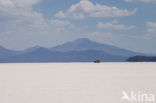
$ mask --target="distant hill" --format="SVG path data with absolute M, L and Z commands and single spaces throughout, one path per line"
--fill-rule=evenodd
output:
M 40 48 L 32 52 L 23 54 L 22 55 L 14 56 L 9 58 L 1 59 L 0 60 L 1 64 L 3 62 L 92 62 L 97 59 L 102 61 L 105 62 L 114 62 L 125 61 L 127 58 L 121 56 L 117 56 L 106 53 L 102 51 L 89 50 L 83 51 L 77 51 L 61 52 L 57 52 L 51 51 L 48 49 L 44 48 Z
M 32 47 L 22 50 L 24 51 L 21 52 L 26 53 L 31 52 L 36 50 L 42 47 L 37 45 Z
M 0 47 L 0 58 L 6 58 L 20 54 L 22 53 L 19 51 L 15 51 L 7 49 L 1 46 Z
M 0 63 L 4 62 L 8 63 L 6 62 L 92 62 L 96 60 L 100 60 L 103 62 L 120 62 L 125 61 L 130 57 L 137 55 L 144 55 L 141 53 L 139 53 L 124 49 L 109 45 L 95 42 L 85 38 L 81 38 L 74 41 L 68 42 L 61 45 L 56 46 L 51 48 L 46 48 L 38 46 L 36 46 L 26 49 L 22 51 L 15 51 L 7 49 L 3 47 L 0 47 Z
M 109 45 L 95 42 L 90 40 L 86 38 L 81 38 L 79 39 L 78 39 L 74 41 L 68 42 L 61 45 L 60 45 L 50 48 L 50 50 L 55 51 L 63 52 L 74 51 L 79 51 L 90 50 L 94 50 L 103 51 L 110 54 L 115 55 L 124 56 L 126 57 L 138 55 L 143 54 L 141 53 L 135 52 L 128 50 L 124 49 Z
M 129 62 L 156 62 L 156 56 L 154 57 L 140 56 L 133 56 L 135 57 L 131 57 L 126 60 Z

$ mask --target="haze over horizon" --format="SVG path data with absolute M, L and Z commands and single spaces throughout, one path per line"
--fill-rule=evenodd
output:
M 14 0 L 0 0 L 0 45 L 13 50 L 22 50 L 37 45 L 45 47 L 51 47 L 81 38 L 88 38 L 94 41 L 115 46 L 126 49 L 139 52 L 148 53 L 156 53 L 156 47 L 155 49 L 156 39 L 156 14 L 154 10 L 156 9 L 156 0 L 123 0 L 119 1 L 111 0 L 103 0 L 105 1 L 97 0 L 70 0 L 70 2 L 67 0 Z

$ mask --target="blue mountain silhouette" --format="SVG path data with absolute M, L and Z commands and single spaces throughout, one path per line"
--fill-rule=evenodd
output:
M 104 62 L 118 62 L 125 61 L 129 58 L 127 57 L 143 54 L 124 49 L 119 48 L 114 46 L 109 45 L 95 42 L 85 38 L 81 38 L 74 41 L 68 42 L 61 45 L 56 46 L 51 48 L 46 48 L 38 46 L 36 46 L 26 49 L 22 51 L 12 51 L 1 47 L 0 50 L 1 55 L 0 56 L 0 62 L 23 62 L 92 62 L 95 60 L 100 60 Z
M 82 38 L 78 39 L 74 41 L 68 42 L 61 45 L 59 45 L 55 47 L 50 48 L 50 50 L 55 51 L 65 52 L 70 51 L 77 51 L 90 50 L 94 50 L 103 51 L 110 54 L 114 55 L 127 56 L 132 56 L 140 54 L 143 54 L 141 53 L 135 52 L 128 50 L 117 47 L 110 45 L 99 43 L 92 41 L 86 38 Z

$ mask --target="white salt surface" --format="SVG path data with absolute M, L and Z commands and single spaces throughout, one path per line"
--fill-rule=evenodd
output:
M 133 90 L 137 92 L 138 91 L 156 94 L 156 63 L 102 63 L 98 64 L 90 63 L 48 63 L 42 64 L 0 64 L 0 103 L 130 103 L 127 101 L 121 101 L 122 91 L 129 93 Z

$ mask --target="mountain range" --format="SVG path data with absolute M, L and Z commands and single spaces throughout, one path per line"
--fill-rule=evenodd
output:
M 68 42 L 54 47 L 48 48 L 37 46 L 32 47 L 21 51 L 16 51 L 7 49 L 1 46 L 0 49 L 0 61 L 1 63 L 20 62 L 92 62 L 95 60 L 99 60 L 103 62 L 119 62 L 126 61 L 129 57 L 139 55 L 145 55 L 142 53 L 134 52 L 132 51 L 120 48 L 110 45 L 100 43 L 92 41 L 86 38 L 81 38 L 74 41 Z

